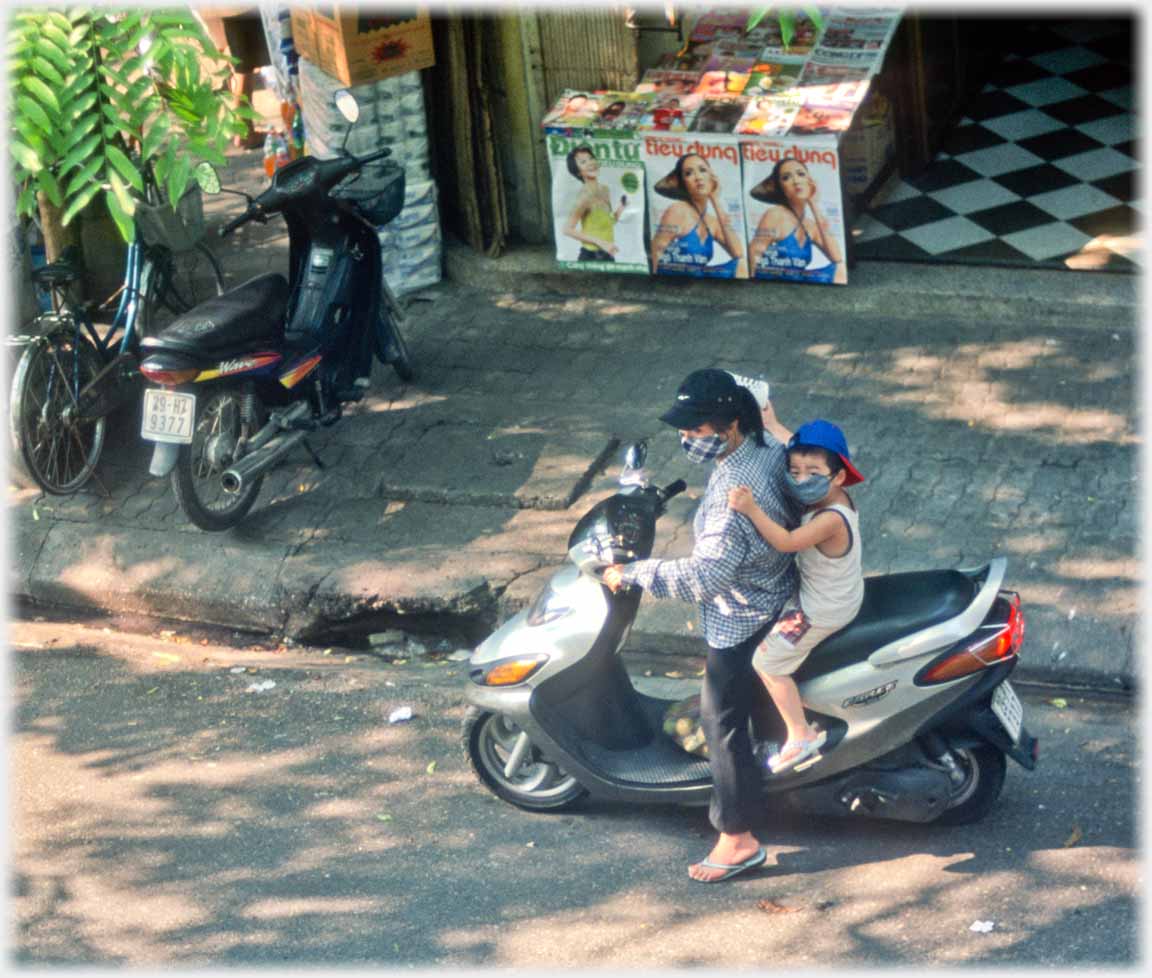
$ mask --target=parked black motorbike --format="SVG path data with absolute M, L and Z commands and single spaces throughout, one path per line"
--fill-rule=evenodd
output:
M 342 149 L 335 159 L 301 157 L 276 172 L 268 189 L 248 203 L 248 208 L 219 231 L 223 237 L 248 222 L 283 214 L 290 235 L 289 275 L 266 273 L 193 308 L 156 336 L 142 341 L 141 374 L 153 385 L 144 394 L 142 437 L 155 443 L 150 471 L 153 476 L 170 475 L 183 513 L 202 530 L 219 531 L 236 525 L 251 510 L 266 472 L 300 443 L 321 463 L 305 440 L 309 432 L 340 420 L 344 405 L 364 398 L 374 354 L 393 367 L 403 382 L 415 380 L 415 368 L 402 334 L 403 312 L 384 280 L 377 228 L 395 219 L 404 205 L 405 170 L 389 160 L 387 147 L 359 158 Z M 344 90 L 336 95 L 336 104 L 351 123 L 360 115 L 354 96 Z M 209 191 L 220 191 L 218 178 L 201 181 Z

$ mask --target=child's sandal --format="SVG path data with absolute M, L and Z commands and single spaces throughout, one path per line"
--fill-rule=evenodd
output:
M 780 751 L 769 758 L 768 765 L 771 772 L 777 774 L 790 770 L 803 761 L 815 754 L 826 741 L 826 732 L 821 730 L 816 732 L 810 737 L 799 740 L 789 740 L 781 747 Z

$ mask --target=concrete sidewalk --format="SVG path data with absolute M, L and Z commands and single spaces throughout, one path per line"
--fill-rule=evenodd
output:
M 540 248 L 492 261 L 449 248 L 449 280 L 412 300 L 409 341 L 422 375 L 407 388 L 379 365 L 370 395 L 338 424 L 309 438 L 327 466 L 322 472 L 300 450 L 269 475 L 252 514 L 234 531 L 211 536 L 183 521 L 168 482 L 149 479 L 136 406 L 112 419 L 98 486 L 64 500 L 13 487 L 9 495 L 13 592 L 37 601 L 98 607 L 287 633 L 301 640 L 333 633 L 456 623 L 477 633 L 524 604 L 561 561 L 575 520 L 615 485 L 621 442 L 648 436 L 652 474 L 660 483 L 684 476 L 692 490 L 674 502 L 660 530 L 658 553 L 680 555 L 691 547 L 691 514 L 705 474 L 684 460 L 673 433 L 656 420 L 687 371 L 709 365 L 764 372 L 772 382 L 778 414 L 787 425 L 822 415 L 843 425 L 866 481 L 858 491 L 866 573 L 977 565 L 1000 553 L 1009 557 L 1008 585 L 1022 594 L 1029 629 L 1018 674 L 1023 678 L 1118 689 L 1135 686 L 1139 595 L 1136 376 L 1137 282 L 1117 275 L 871 264 L 858 266 L 846 289 L 751 283 L 685 283 L 556 273 Z M 216 243 L 231 284 L 287 264 L 283 225 L 269 224 Z M 691 606 L 647 600 L 629 643 L 635 649 L 700 652 Z M 224 185 L 260 189 L 259 154 L 236 154 Z M 211 199 L 208 218 L 218 225 L 240 205 L 236 197 Z

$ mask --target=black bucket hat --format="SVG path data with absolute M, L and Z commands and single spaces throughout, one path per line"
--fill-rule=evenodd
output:
M 678 429 L 691 430 L 713 419 L 735 418 L 739 415 L 742 393 L 732 374 L 722 369 L 707 368 L 695 371 L 687 376 L 678 389 L 675 403 L 670 409 L 660 416 L 660 420 Z

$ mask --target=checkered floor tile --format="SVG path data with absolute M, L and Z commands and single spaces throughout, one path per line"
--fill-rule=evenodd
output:
M 1079 270 L 1138 271 L 1142 265 L 1141 206 L 1138 115 L 1134 108 L 1134 23 L 1118 22 L 1038 25 L 1022 34 L 1014 52 L 1005 57 L 981 92 L 972 99 L 933 162 L 913 179 L 891 178 L 852 229 L 857 259 L 1059 267 Z

